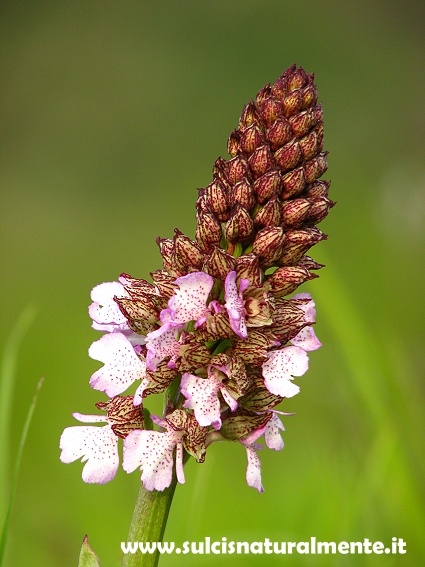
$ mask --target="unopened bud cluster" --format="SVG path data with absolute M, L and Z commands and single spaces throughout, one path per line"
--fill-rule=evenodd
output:
M 212 183 L 199 191 L 196 207 L 196 231 L 194 241 L 176 229 L 172 239 L 157 239 L 164 266 L 152 274 L 152 283 L 122 274 L 117 282 L 102 283 L 93 290 L 90 311 L 94 328 L 106 333 L 90 347 L 89 355 L 105 364 L 89 380 L 92 387 L 106 393 L 111 400 L 97 404 L 107 416 L 74 416 L 82 421 L 106 421 L 104 426 L 67 427 L 61 439 L 62 459 L 66 463 L 81 457 L 88 459 L 82 475 L 87 482 L 105 482 L 114 476 L 118 465 L 117 438 L 124 438 L 123 468 L 128 472 L 141 467 L 143 484 L 149 489 L 162 490 L 171 483 L 174 461 L 178 480 L 184 483 L 183 458 L 186 453 L 203 462 L 208 445 L 219 440 L 239 441 L 245 446 L 248 458 L 247 483 L 262 492 L 257 439 L 263 435 L 267 447 L 277 450 L 284 446 L 279 431 L 283 428 L 276 405 L 300 391 L 292 379 L 308 370 L 308 352 L 321 346 L 312 328 L 315 321 L 314 301 L 305 292 L 287 299 L 301 284 L 318 276 L 314 272 L 322 267 L 306 254 L 312 246 L 327 237 L 316 225 L 323 220 L 334 203 L 328 198 L 329 182 L 319 179 L 328 166 L 323 148 L 323 115 L 312 76 L 292 65 L 274 84 L 265 86 L 243 110 L 239 123 L 228 139 L 229 159 L 220 158 L 214 163 Z M 147 396 L 162 392 L 167 393 L 164 414 L 160 417 L 151 415 L 145 405 Z M 100 435 L 93 453 L 87 450 L 87 436 Z M 133 396 L 120 396 L 134 384 L 138 386 Z M 98 447 L 107 447 L 107 459 Z

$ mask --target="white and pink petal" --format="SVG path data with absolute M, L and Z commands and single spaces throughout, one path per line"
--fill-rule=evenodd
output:
M 274 411 L 272 417 L 267 424 L 264 435 L 265 441 L 267 447 L 276 451 L 283 449 L 284 443 L 282 438 L 280 432 L 284 430 L 284 427 L 280 419 Z
M 245 316 L 245 305 L 243 297 L 243 293 L 249 285 L 249 280 L 244 279 L 240 280 L 239 291 L 236 282 L 236 271 L 232 271 L 227 274 L 225 281 L 225 308 L 227 309 L 232 330 L 241 338 L 247 338 L 247 330 Z
M 305 327 L 294 337 L 290 341 L 292 345 L 301 347 L 306 351 L 312 351 L 316 350 L 322 346 L 315 333 L 314 328 L 310 325 L 315 322 L 316 315 L 315 304 L 309 293 L 301 293 L 294 296 L 294 299 L 300 299 L 309 300 L 309 301 L 298 306 L 304 311 L 304 321 L 310 324 Z
M 89 356 L 94 359 L 104 363 L 104 366 L 93 374 L 90 380 L 90 384 L 94 389 L 105 392 L 108 396 L 112 397 L 125 391 L 131 384 L 137 380 L 143 380 L 146 375 L 146 362 L 137 355 L 133 347 L 124 334 L 118 332 L 114 333 L 106 334 L 92 344 L 89 349 Z
M 169 369 L 175 367 L 175 362 L 179 356 L 181 345 L 177 339 L 177 332 L 180 326 L 179 324 L 175 325 L 171 323 L 166 323 L 158 329 L 149 333 L 148 332 L 146 343 L 147 352 L 146 361 L 146 368 L 151 371 L 156 371 L 158 364 L 167 357 L 171 357 L 168 365 Z
M 305 350 L 300 347 L 294 346 L 287 346 L 279 350 L 273 351 L 268 355 L 268 360 L 262 365 L 262 371 L 266 388 L 273 394 L 288 398 L 296 395 L 299 391 L 299 387 L 292 382 L 293 376 L 301 376 L 308 370 L 308 356 Z
M 64 430 L 60 439 L 61 461 L 65 463 L 70 463 L 79 459 L 83 462 L 86 462 L 82 472 L 82 478 L 87 483 L 96 483 L 101 484 L 111 481 L 115 476 L 119 465 L 118 444 L 118 438 L 112 430 L 110 425 L 108 424 L 102 427 L 90 426 L 77 426 L 69 427 Z M 105 421 L 105 419 L 96 419 L 101 416 L 83 416 L 80 414 L 73 414 L 77 419 L 84 418 L 89 422 Z
M 261 481 L 261 467 L 260 460 L 258 456 L 257 452 L 254 446 L 246 446 L 247 459 L 248 463 L 247 462 L 246 479 L 247 483 L 249 486 L 257 489 L 259 493 L 265 492 Z
M 120 310 L 118 305 L 114 300 L 114 296 L 121 297 L 129 297 L 122 283 L 115 281 L 113 282 L 105 282 L 94 287 L 91 292 L 92 303 L 89 307 L 89 314 L 93 321 L 93 329 L 110 332 L 129 329 L 126 318 Z
M 203 272 L 194 272 L 175 279 L 175 283 L 179 287 L 169 301 L 168 306 L 171 313 L 172 321 L 183 324 L 192 321 L 196 321 L 204 317 L 208 313 L 207 304 L 208 297 L 214 284 L 214 279 L 209 275 Z
M 318 339 L 312 326 L 305 327 L 294 337 L 290 341 L 292 345 L 297 346 L 308 352 L 316 350 L 322 346 L 321 342 Z
M 134 430 L 124 439 L 123 469 L 128 473 L 132 472 L 137 468 L 142 468 L 142 474 L 141 479 L 146 489 L 150 491 L 155 490 L 162 491 L 171 484 L 174 464 L 174 460 L 173 456 L 174 448 L 180 440 L 180 436 L 174 431 L 159 432 L 155 431 L 138 430 Z M 184 476 L 182 466 L 182 461 L 175 465 L 178 472 L 179 482 L 184 483 Z M 176 456 L 180 461 L 183 458 L 181 449 Z
M 214 374 L 210 374 L 207 379 L 188 373 L 184 373 L 181 382 L 181 393 L 185 396 L 186 400 L 183 407 L 194 410 L 194 415 L 200 426 L 211 426 L 217 430 L 221 428 L 220 406 L 220 402 L 218 398 L 218 393 L 221 387 L 221 381 Z

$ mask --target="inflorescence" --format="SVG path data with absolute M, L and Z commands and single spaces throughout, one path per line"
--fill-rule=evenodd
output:
M 92 290 L 89 311 L 95 329 L 105 333 L 91 345 L 88 355 L 104 364 L 90 379 L 90 387 L 106 393 L 110 400 L 95 404 L 105 415 L 72 415 L 81 422 L 105 424 L 67 427 L 60 438 L 61 459 L 65 464 L 81 458 L 85 462 L 83 480 L 90 483 L 106 483 L 114 477 L 119 466 L 118 439 L 123 438 L 123 467 L 126 472 L 142 469 L 142 482 L 148 490 L 163 490 L 170 485 L 175 468 L 178 481 L 184 483 L 183 463 L 189 455 L 203 463 L 208 445 L 221 440 L 239 441 L 246 449 L 248 462 L 246 477 L 248 484 L 263 492 L 257 441 L 263 435 L 266 446 L 277 451 L 283 448 L 281 415 L 288 415 L 274 408 L 300 391 L 292 378 L 302 376 L 308 369 L 308 352 L 321 347 L 313 329 L 316 316 L 314 302 L 308 293 L 291 294 L 303 283 L 318 276 L 314 272 L 323 266 L 305 254 L 312 246 L 328 237 L 316 227 L 334 204 L 328 197 L 329 181 L 318 180 L 327 169 L 326 152 L 322 151 L 323 132 L 322 111 L 312 76 L 293 65 L 271 85 L 267 84 L 243 110 L 238 127 L 228 140 L 229 159 L 218 158 L 214 165 L 212 183 L 200 190 L 196 205 L 196 235 L 194 241 L 176 229 L 173 239 L 157 239 L 164 267 L 151 274 L 153 283 L 122 274 L 117 281 L 100 284 Z M 149 395 L 166 392 L 163 416 L 150 415 L 145 403 Z M 130 395 L 121 395 L 131 388 L 136 391 Z

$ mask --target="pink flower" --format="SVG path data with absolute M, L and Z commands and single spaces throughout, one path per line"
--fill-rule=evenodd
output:
M 92 303 L 89 307 L 89 314 L 93 321 L 92 327 L 97 330 L 108 332 L 123 331 L 130 331 L 125 317 L 121 312 L 118 305 L 113 299 L 115 296 L 120 297 L 129 297 L 122 283 L 117 281 L 102 283 L 94 287 L 91 292 Z
M 194 410 L 195 417 L 200 426 L 207 426 L 211 425 L 214 429 L 219 430 L 222 424 L 220 414 L 220 401 L 218 397 L 220 391 L 225 401 L 233 411 L 237 408 L 237 403 L 227 391 L 225 386 L 217 373 L 209 369 L 208 377 L 204 378 L 188 373 L 183 374 L 181 382 L 181 393 L 185 396 L 186 401 L 182 407 Z
M 154 422 L 166 428 L 166 431 L 162 432 L 147 430 L 134 430 L 124 439 L 123 469 L 129 473 L 140 467 L 142 471 L 141 480 L 148 491 L 156 490 L 162 491 L 171 484 L 174 465 L 174 448 L 176 452 L 176 472 L 178 480 L 182 485 L 185 481 L 183 466 L 183 445 L 182 441 L 183 431 L 175 431 L 165 420 L 152 416 Z
M 141 395 L 148 382 L 146 375 L 146 362 L 137 355 L 134 348 L 124 334 L 115 331 L 114 333 L 106 334 L 92 344 L 89 349 L 89 356 L 94 359 L 103 362 L 104 366 L 93 374 L 90 380 L 91 387 L 97 390 L 105 392 L 108 396 L 112 397 L 123 392 L 134 382 L 138 380 L 143 380 L 135 395 L 135 405 L 141 404 Z
M 207 301 L 215 280 L 209 275 L 203 272 L 193 272 L 178 278 L 174 282 L 180 287 L 169 300 L 168 305 L 171 315 L 170 320 L 176 323 L 184 324 L 190 321 L 197 321 L 208 314 Z
M 82 477 L 85 482 L 102 484 L 111 481 L 115 476 L 119 465 L 118 446 L 118 436 L 113 432 L 110 421 L 107 417 L 96 415 L 84 415 L 77 413 L 73 413 L 74 418 L 82 422 L 93 423 L 105 422 L 107 423 L 104 427 L 88 426 L 75 426 L 69 427 L 64 430 L 60 439 L 60 448 L 62 451 L 60 458 L 63 463 L 70 463 L 79 459 L 83 462 L 87 461 L 82 472 Z
M 251 432 L 242 442 L 247 446 L 251 445 L 264 434 L 265 443 L 268 448 L 278 451 L 283 449 L 284 445 L 280 432 L 280 431 L 285 429 L 277 413 L 283 413 L 271 409 L 272 416 L 267 423 Z
M 148 333 L 146 344 L 148 352 L 146 361 L 148 370 L 155 371 L 159 363 L 167 357 L 171 357 L 168 367 L 173 368 L 180 351 L 181 346 L 178 340 L 179 332 L 189 321 L 195 321 L 195 326 L 201 324 L 209 312 L 207 305 L 207 300 L 214 283 L 214 278 L 203 272 L 193 272 L 187 275 L 177 278 L 174 283 L 180 287 L 169 300 L 167 309 L 163 309 L 160 314 L 162 325 L 159 329 Z
M 156 371 L 158 364 L 167 357 L 171 357 L 167 365 L 170 368 L 174 368 L 175 364 L 180 352 L 181 345 L 178 339 L 178 333 L 181 325 L 177 323 L 167 322 L 162 325 L 159 329 L 148 333 L 146 347 L 147 347 L 146 366 L 149 371 Z M 164 309 L 161 315 L 164 315 L 164 311 L 169 311 Z
M 264 436 L 267 447 L 276 451 L 284 449 L 284 443 L 280 433 L 281 429 L 283 432 L 285 429 L 280 419 L 274 410 L 272 417 L 266 426 Z
M 253 445 L 249 445 L 251 446 L 246 446 L 247 460 L 246 481 L 249 486 L 257 489 L 259 493 L 264 492 L 264 488 L 262 484 L 261 477 L 261 465 L 260 460 L 257 453 L 257 448 Z
M 264 379 L 264 383 L 268 390 L 273 394 L 288 398 L 292 397 L 300 391 L 299 386 L 293 384 L 292 380 L 294 376 L 301 376 L 308 370 L 308 355 L 301 347 L 295 346 L 287 346 L 281 349 L 273 351 L 268 355 L 268 360 L 262 365 L 262 371 Z
M 246 290 L 250 283 L 248 279 L 241 279 L 238 290 L 236 282 L 236 271 L 230 271 L 226 277 L 225 282 L 225 306 L 228 312 L 231 328 L 239 337 L 244 338 L 248 336 L 245 317 L 246 312 L 245 311 L 243 296 L 244 291 Z
M 305 327 L 294 337 L 290 341 L 292 345 L 300 347 L 306 351 L 312 351 L 320 348 L 321 344 L 316 335 L 313 326 L 309 325 Z M 307 299 L 311 300 L 298 306 L 303 310 L 305 315 L 304 319 L 306 323 L 314 323 L 316 315 L 315 305 L 314 301 L 308 293 L 301 293 L 294 296 L 293 299 Z

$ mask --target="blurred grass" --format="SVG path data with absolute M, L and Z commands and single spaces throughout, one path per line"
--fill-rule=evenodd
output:
M 1 489 L 0 500 L 1 505 L 0 512 L 1 531 L 0 536 L 0 566 L 3 562 L 9 532 L 11 513 L 25 444 L 42 380 L 38 383 L 36 391 L 28 411 L 20 438 L 17 455 L 13 467 L 11 462 L 9 449 L 11 429 L 11 418 L 13 402 L 13 389 L 16 377 L 16 366 L 18 355 L 18 351 L 23 339 L 35 317 L 36 311 L 34 306 L 28 306 L 23 312 L 13 328 L 7 341 L 1 361 L 0 374 L 0 430 L 2 434 L 0 438 L 0 485 Z M 9 480 L 10 471 L 11 475 Z
M 5 345 L 1 360 L 0 371 L 0 430 L 2 433 L 0 436 L 0 518 L 4 518 L 10 490 L 9 481 L 11 459 L 10 458 L 10 442 L 12 426 L 11 420 L 13 404 L 13 393 L 16 376 L 16 369 L 19 349 L 24 338 L 34 320 L 36 313 L 36 308 L 33 306 L 27 306 L 24 310 L 12 329 Z
M 34 376 L 47 376 L 29 434 L 17 492 L 6 565 L 76 565 L 82 538 L 86 532 L 104 567 L 119 565 L 119 542 L 126 538 L 140 477 L 120 472 L 112 483 L 101 487 L 82 484 L 80 463 L 65 466 L 59 462 L 58 440 L 63 428 L 72 423 L 72 411 L 91 413 L 100 397 L 88 387 L 88 378 L 99 365 L 87 357 L 87 348 L 95 338 L 86 312 L 90 289 L 99 282 L 115 279 L 122 270 L 145 279 L 161 262 L 153 240 L 171 235 L 175 226 L 193 236 L 196 188 L 210 183 L 213 160 L 226 153 L 226 141 L 246 102 L 294 61 L 315 75 L 325 114 L 325 146 L 329 151 L 331 195 L 338 203 L 321 227 L 330 238 L 311 252 L 314 258 L 328 266 L 306 288 L 316 299 L 318 313 L 317 332 L 324 346 L 311 356 L 310 371 L 300 379 L 301 394 L 281 407 L 297 414 L 285 420 L 284 451 L 262 453 L 264 495 L 245 487 L 245 455 L 242 446 L 213 445 L 204 465 L 188 464 L 186 485 L 178 487 L 166 534 L 168 540 L 202 539 L 206 536 L 244 540 L 270 539 L 299 541 L 314 535 L 324 540 L 405 538 L 408 551 L 406 556 L 285 557 L 293 565 L 417 565 L 424 562 L 424 494 L 424 303 L 422 297 L 425 278 L 424 94 L 425 18 L 423 2 L 328 1 L 296 3 L 242 1 L 186 2 L 60 2 L 38 2 L 4 2 L 0 8 L 1 92 L 1 314 L 0 338 L 4 344 L 22 308 L 31 301 L 41 306 L 37 321 L 25 339 L 16 370 L 17 380 L 10 435 L 0 432 L 16 457 L 21 427 L 32 396 Z M 229 557 L 185 557 L 184 565 L 229 565 Z M 231 565 L 251 565 L 257 557 L 231 558 Z M 266 557 L 266 565 L 281 565 L 282 557 Z M 184 564 L 173 556 L 173 565 Z

